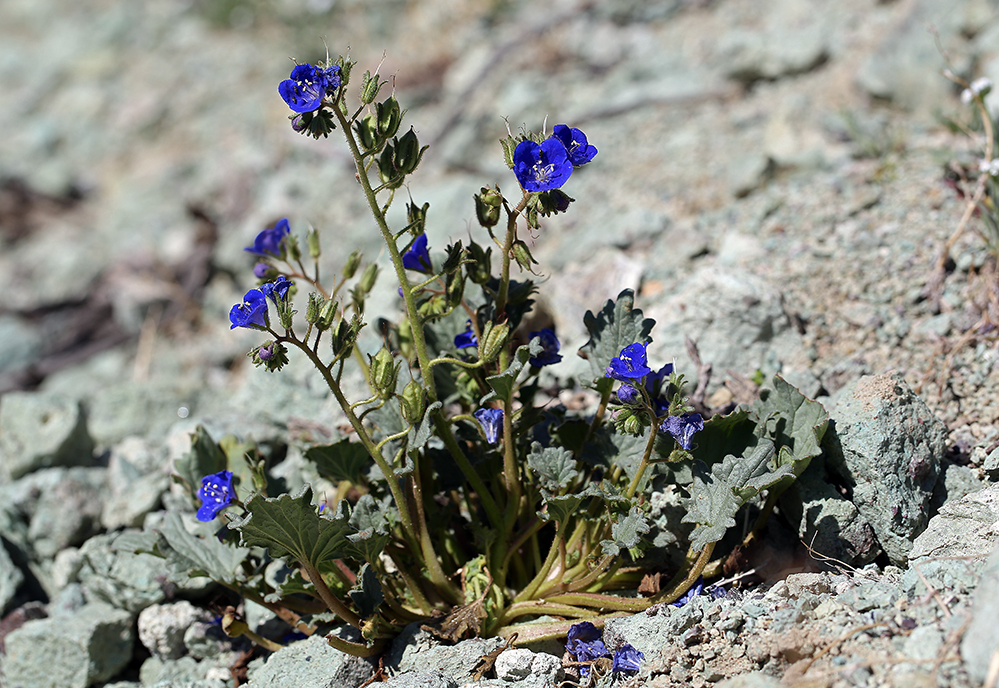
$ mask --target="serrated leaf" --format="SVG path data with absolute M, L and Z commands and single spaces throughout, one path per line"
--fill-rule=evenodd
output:
M 591 495 L 577 493 L 565 495 L 555 495 L 545 490 L 541 490 L 543 501 L 547 508 L 545 512 L 539 512 L 539 516 L 545 521 L 552 520 L 559 524 L 563 523 L 571 516 L 575 514 L 584 500 Z
M 773 378 L 774 388 L 761 393 L 761 398 L 750 407 L 749 418 L 758 423 L 757 434 L 761 436 L 765 433 L 781 450 L 779 458 L 781 463 L 793 462 L 795 476 L 801 475 L 811 459 L 821 453 L 820 443 L 828 426 L 828 414 L 821 404 L 808 398 L 778 375 Z
M 580 476 L 576 466 L 576 462 L 571 451 L 557 447 L 542 448 L 541 444 L 536 442 L 532 444 L 531 452 L 527 457 L 528 467 L 535 472 L 542 486 L 551 492 L 555 492 L 568 486 Z
M 690 487 L 690 498 L 684 500 L 687 511 L 681 522 L 697 524 L 690 537 L 693 548 L 698 551 L 708 544 L 720 540 L 728 528 L 735 525 L 734 517 L 740 507 L 761 492 L 794 475 L 792 464 L 777 465 L 774 443 L 765 437 L 743 457 L 727 455 L 722 462 L 714 464 L 710 469 L 702 462 L 696 461 L 694 465 L 694 479 Z
M 347 555 L 349 550 L 347 537 L 354 533 L 349 523 L 350 512 L 346 502 L 341 501 L 335 509 L 326 509 L 321 515 L 313 502 L 313 493 L 310 485 L 306 485 L 296 496 L 285 495 L 275 498 L 252 497 L 245 505 L 248 512 L 244 518 L 233 521 L 229 527 L 240 532 L 242 545 L 268 548 L 272 557 L 289 559 L 317 567 Z
M 382 587 L 374 569 L 366 562 L 362 567 L 357 577 L 357 585 L 347 593 L 355 605 L 358 614 L 363 620 L 373 615 L 384 599 Z
M 190 578 L 207 577 L 225 584 L 233 584 L 241 565 L 249 554 L 247 548 L 228 546 L 213 536 L 202 537 L 191 533 L 186 529 L 178 512 L 168 512 L 162 523 L 153 530 L 156 540 L 154 553 L 166 559 L 168 568 L 168 578 L 172 581 L 183 584 Z
M 492 400 L 497 399 L 508 402 L 512 396 L 518 376 L 528 362 L 530 358 L 539 356 L 543 350 L 539 338 L 533 338 L 529 344 L 518 347 L 509 366 L 501 373 L 486 378 L 486 382 L 490 385 L 493 391 L 481 399 L 479 405 L 483 406 Z
M 397 510 L 392 505 L 392 499 L 389 495 L 380 501 L 365 493 L 358 501 L 349 520 L 350 526 L 358 531 L 348 536 L 347 550 L 354 558 L 368 562 L 375 562 L 390 539 L 390 529 L 397 520 Z
M 305 453 L 305 458 L 313 462 L 320 476 L 335 483 L 346 480 L 354 484 L 365 484 L 369 465 L 372 461 L 365 447 L 360 443 L 350 442 L 347 438 L 335 443 L 311 447 Z
M 606 379 L 606 370 L 612 359 L 620 355 L 622 349 L 632 344 L 647 341 L 655 323 L 652 319 L 644 318 L 641 310 L 634 308 L 634 291 L 627 289 L 619 293 L 616 301 L 608 300 L 601 311 L 595 315 L 589 310 L 584 317 L 584 323 L 590 335 L 590 339 L 579 350 L 580 355 L 589 361 L 594 383 L 600 386 L 602 379 Z
M 600 543 L 605 555 L 612 556 L 618 556 L 622 549 L 632 549 L 638 546 L 641 540 L 641 536 L 650 532 L 650 525 L 639 507 L 633 506 L 626 515 L 612 524 L 612 540 L 605 540 Z
M 410 427 L 409 431 L 407 451 L 411 451 L 418 450 L 424 447 L 433 434 L 433 422 L 431 418 L 432 414 L 444 406 L 441 401 L 436 401 L 428 406 L 422 419 L 418 427 L 416 426 Z

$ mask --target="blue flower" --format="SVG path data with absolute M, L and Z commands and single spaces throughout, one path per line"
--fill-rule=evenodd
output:
M 238 327 L 244 327 L 252 329 L 266 329 L 269 325 L 267 301 L 263 293 L 257 289 L 251 289 L 244 296 L 243 302 L 234 306 L 230 312 L 231 329 Z
M 671 603 L 675 607 L 682 607 L 691 601 L 701 593 L 703 589 L 703 576 L 700 576 L 694 584 L 682 597 Z
M 647 366 L 646 343 L 636 343 L 624 348 L 619 356 L 611 360 L 611 364 L 606 368 L 606 376 L 625 382 L 642 378 L 652 373 L 652 370 Z
M 504 415 L 503 409 L 498 408 L 480 408 L 474 412 L 474 416 L 482 426 L 488 443 L 493 444 L 497 443 L 502 432 Z
M 629 644 L 625 644 L 615 652 L 612 663 L 612 672 L 627 672 L 631 673 L 639 671 L 641 662 L 645 659 L 644 654 Z
M 478 340 L 472 329 L 471 322 L 470 319 L 467 323 L 466 331 L 454 337 L 454 341 L 455 347 L 459 349 L 479 346 L 478 345 Z
M 197 494 L 202 501 L 202 505 L 197 512 L 197 519 L 203 522 L 209 522 L 215 519 L 219 511 L 228 506 L 233 500 L 235 496 L 232 484 L 233 475 L 228 469 L 214 474 L 203 477 Z
M 280 82 L 278 89 L 279 94 L 285 101 L 292 111 L 299 113 L 310 112 L 320 109 L 325 94 L 334 92 L 340 85 L 339 67 L 335 66 L 327 69 L 320 69 L 310 64 L 304 64 L 295 66 L 290 75 L 290 79 Z
M 558 353 L 560 349 L 560 343 L 552 329 L 546 328 L 539 331 L 529 333 L 532 340 L 536 337 L 540 338 L 540 343 L 542 347 L 542 351 L 538 356 L 530 358 L 529 362 L 532 366 L 541 367 L 557 363 L 562 360 L 562 356 Z
M 573 169 L 565 147 L 558 139 L 550 138 L 540 144 L 527 140 L 521 142 L 513 153 L 513 170 L 524 191 L 537 192 L 560 188 L 568 179 Z
M 619 387 L 616 393 L 619 401 L 624 404 L 632 405 L 641 403 L 641 395 L 637 388 L 627 383 L 623 383 Z
M 430 273 L 433 269 L 427 245 L 428 241 L 426 234 L 421 234 L 413 243 L 407 251 L 403 254 L 402 259 L 405 268 L 425 273 Z
M 588 144 L 585 134 L 579 128 L 571 128 L 565 125 L 555 125 L 553 132 L 553 137 L 559 140 L 566 148 L 570 162 L 574 166 L 580 166 L 589 162 L 598 152 L 596 148 Z
M 273 282 L 269 282 L 264 284 L 259 287 L 260 292 L 271 299 L 276 304 L 285 300 L 288 292 L 293 283 L 283 275 L 279 275 L 277 279 Z
M 670 434 L 680 445 L 685 450 L 690 450 L 692 447 L 692 439 L 694 434 L 703 429 L 704 425 L 702 417 L 697 412 L 680 416 L 669 416 L 663 420 L 659 427 L 662 432 Z
M 261 262 L 258 262 L 253 269 L 254 276 L 258 278 L 258 279 L 262 279 L 266 277 L 271 268 L 269 264 Z
M 286 236 L 290 234 L 290 227 L 287 218 L 283 218 L 277 222 L 273 228 L 266 229 L 260 232 L 255 238 L 253 246 L 244 248 L 245 251 L 260 255 L 271 255 L 277 257 L 281 257 L 281 250 L 282 242 Z
M 567 634 L 566 650 L 579 662 L 587 662 L 602 657 L 609 656 L 609 653 L 601 638 L 602 632 L 590 622 L 585 621 L 571 626 Z M 589 667 L 580 667 L 580 672 L 583 677 L 589 674 Z

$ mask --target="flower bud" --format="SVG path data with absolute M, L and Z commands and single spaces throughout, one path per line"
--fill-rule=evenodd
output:
M 645 429 L 641 419 L 639 416 L 633 413 L 629 413 L 626 418 L 623 419 L 623 431 L 633 436 L 639 436 L 643 434 Z
M 486 362 L 490 362 L 497 358 L 507 343 L 510 331 L 510 327 L 508 323 L 503 323 L 490 327 L 491 323 L 487 323 L 486 330 L 483 334 L 483 339 L 484 343 L 479 348 L 479 352 L 480 358 Z
M 426 218 L 430 203 L 426 202 L 422 207 L 410 202 L 407 206 L 408 228 L 415 237 L 425 232 Z
M 458 271 L 448 274 L 446 289 L 447 303 L 449 310 L 459 306 L 463 297 L 465 282 L 465 275 Z
M 501 214 L 502 196 L 493 190 L 483 187 L 480 194 L 473 196 L 475 203 L 475 207 L 477 219 L 481 226 L 489 228 L 495 226 L 499 221 Z
M 368 265 L 359 281 L 358 286 L 365 294 L 369 293 L 373 287 L 376 281 L 378 273 L 378 268 L 377 264 L 373 263 Z
M 415 424 L 422 420 L 426 405 L 426 399 L 423 387 L 416 380 L 411 380 L 405 387 L 401 396 L 401 409 L 404 419 L 411 424 Z
M 485 249 L 480 245 L 473 241 L 468 246 L 467 253 L 471 260 L 465 263 L 466 269 L 469 279 L 476 284 L 482 285 L 488 282 L 491 277 L 491 247 Z
M 377 121 L 377 133 L 383 139 L 387 139 L 395 136 L 398 131 L 402 119 L 403 113 L 397 100 L 393 96 L 382 102 L 376 105 Z
M 547 216 L 564 212 L 567 210 L 571 202 L 575 200 L 559 189 L 552 189 L 539 194 L 539 199 L 540 211 L 542 215 Z
M 399 367 L 402 362 L 396 363 L 387 348 L 383 347 L 370 361 L 369 374 L 369 382 L 372 388 L 381 398 L 386 399 L 394 394 Z
M 336 300 L 330 299 L 324 303 L 319 312 L 318 319 L 316 323 L 317 328 L 321 331 L 325 331 L 331 327 L 337 315 L 338 307 Z M 341 321 L 341 325 L 346 324 Z
M 398 140 L 394 139 L 391 141 L 387 142 L 378 159 L 379 174 L 382 182 L 388 188 L 396 189 L 402 185 L 405 176 L 398 167 L 396 161 L 396 151 L 398 144 Z
M 415 170 L 419 163 L 426 148 L 420 149 L 418 138 L 412 128 L 399 139 L 396 147 L 395 160 L 396 167 L 404 174 L 410 174 Z
M 362 258 L 362 254 L 357 251 L 353 251 L 348 257 L 343 268 L 343 277 L 346 279 L 351 279 L 356 273 Z
M 379 74 L 372 75 L 370 71 L 366 71 L 362 80 L 361 101 L 366 105 L 372 103 L 376 97 L 381 86 Z
M 298 261 L 302 258 L 297 236 L 293 235 L 289 235 L 285 241 L 284 246 L 287 252 L 287 260 L 293 263 Z
M 373 116 L 369 114 L 357 121 L 354 126 L 356 132 L 363 151 L 366 152 L 377 148 L 379 141 L 377 137 L 377 125 Z
M 533 273 L 531 265 L 537 264 L 525 242 L 521 240 L 516 240 L 512 248 L 512 254 L 518 264 L 522 269 Z
M 309 292 L 308 301 L 305 318 L 308 323 L 313 324 L 317 323 L 320 317 L 320 312 L 325 304 L 322 296 L 315 292 Z
M 310 228 L 307 234 L 307 241 L 310 257 L 314 259 L 314 260 L 319 258 L 321 254 L 319 236 L 318 231 L 313 227 Z
M 259 367 L 262 366 L 270 372 L 280 371 L 288 362 L 287 349 L 283 344 L 272 341 L 268 341 L 263 344 L 249 351 L 248 355 L 255 366 Z

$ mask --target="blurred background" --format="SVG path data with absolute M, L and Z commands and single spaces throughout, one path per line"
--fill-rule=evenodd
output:
M 684 304 L 669 301 L 683 290 L 776 308 L 777 334 L 796 331 L 779 303 L 813 268 L 779 271 L 776 265 L 826 259 L 833 248 L 816 249 L 840 222 L 843 243 L 852 243 L 851 217 L 880 203 L 902 222 L 912 198 L 951 203 L 937 183 L 927 197 L 925 173 L 907 196 L 888 202 L 880 185 L 903 174 L 907 151 L 971 146 L 945 125 L 961 111 L 957 87 L 939 74 L 948 65 L 965 78 L 999 71 L 999 3 L 989 0 L 714 0 L 559 0 L 543 3 L 514 0 L 88 0 L 4 0 L 0 13 L 0 392 L 40 389 L 88 399 L 90 432 L 102 447 L 134 434 L 157 438 L 180 420 L 245 408 L 311 422 L 331 422 L 324 395 L 303 372 L 280 378 L 253 371 L 243 353 L 258 342 L 254 332 L 229 330 L 228 310 L 254 282 L 244 245 L 283 216 L 302 234 L 310 223 L 322 231 L 325 273 L 331 276 L 354 247 L 378 261 L 381 243 L 355 189 L 350 161 L 336 136 L 318 142 L 293 133 L 277 87 L 295 64 L 343 53 L 357 61 L 354 89 L 365 70 L 377 70 L 409 111 L 405 121 L 430 148 L 408 191 L 416 203 L 430 202 L 428 229 L 432 249 L 471 235 L 483 241 L 470 196 L 486 183 L 516 188 L 497 141 L 508 132 L 566 123 L 583 129 L 600 152 L 595 162 L 575 174 L 565 190 L 580 201 L 568 215 L 548 221 L 531 239 L 545 279 L 543 302 L 569 351 L 586 341 L 581 316 L 625 288 L 638 289 L 641 303 L 665 323 L 652 352 L 667 359 L 682 356 Z M 754 370 L 766 359 L 789 371 L 811 393 L 834 391 L 813 363 L 854 353 L 751 332 L 727 350 L 702 322 L 699 333 L 715 364 Z M 370 312 L 396 307 L 387 274 Z M 954 226 L 949 219 L 924 232 L 928 246 L 938 245 Z M 795 316 L 815 324 L 819 305 L 798 299 Z M 826 322 L 830 331 L 869 317 L 849 314 Z M 740 270 L 768 281 L 724 285 Z

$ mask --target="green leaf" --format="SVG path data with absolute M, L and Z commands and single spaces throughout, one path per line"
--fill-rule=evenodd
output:
M 583 501 L 589 497 L 589 494 L 581 493 L 577 493 L 560 496 L 552 494 L 546 490 L 542 489 L 542 495 L 543 503 L 547 506 L 547 510 L 543 512 L 538 512 L 543 521 L 554 520 L 560 527 L 568 518 L 576 513 Z
M 167 562 L 169 580 L 183 585 L 191 578 L 204 577 L 230 585 L 235 582 L 242 563 L 250 553 L 248 549 L 225 544 L 212 535 L 202 536 L 191 533 L 185 527 L 178 511 L 167 512 L 162 524 L 153 530 L 156 541 L 155 547 L 150 553 L 163 557 Z M 120 547 L 126 543 L 115 543 Z
M 821 404 L 809 399 L 778 375 L 773 378 L 774 389 L 761 391 L 761 399 L 753 404 L 749 412 L 749 418 L 757 423 L 757 435 L 769 437 L 780 450 L 778 460 L 780 464 L 793 463 L 795 477 L 802 473 L 811 459 L 821 453 L 820 443 L 828 426 L 828 415 Z
M 349 520 L 350 526 L 358 531 L 348 536 L 347 550 L 354 558 L 368 562 L 375 562 L 390 539 L 390 530 L 394 523 L 398 521 L 398 512 L 392 504 L 392 498 L 388 495 L 379 501 L 368 493 L 360 497 Z
M 749 451 L 745 457 L 726 456 L 722 462 L 714 464 L 710 469 L 702 462 L 696 461 L 694 465 L 694 480 L 690 487 L 690 499 L 684 500 L 687 512 L 681 522 L 697 524 L 691 535 L 691 546 L 698 551 L 708 544 L 720 540 L 728 528 L 735 525 L 734 517 L 740 507 L 763 490 L 767 489 L 794 475 L 792 464 L 777 465 L 774 443 L 766 438 L 761 438 L 758 444 Z
M 486 378 L 486 382 L 490 385 L 493 391 L 480 400 L 479 405 L 482 406 L 495 399 L 507 402 L 511 399 L 518 376 L 531 357 L 535 357 L 541 354 L 543 350 L 539 338 L 534 338 L 529 344 L 518 347 L 510 364 L 503 372 Z
M 204 476 L 213 474 L 227 469 L 228 465 L 227 457 L 203 426 L 199 425 L 191 436 L 191 450 L 184 456 L 176 460 L 174 466 L 176 474 L 185 485 L 193 496 L 200 485 Z
M 584 317 L 584 323 L 591 337 L 579 350 L 580 355 L 589 361 L 594 383 L 599 385 L 606 376 L 606 370 L 612 359 L 618 356 L 625 347 L 635 343 L 647 341 L 655 323 L 653 319 L 643 318 L 642 311 L 634 308 L 634 291 L 627 289 L 619 293 L 616 302 L 608 300 L 601 311 L 596 316 L 588 310 Z
M 571 451 L 557 447 L 542 448 L 541 444 L 536 442 L 532 444 L 531 452 L 527 457 L 528 467 L 536 473 L 542 486 L 551 491 L 555 492 L 566 487 L 579 478 L 580 474 L 576 467 L 576 462 Z
M 355 605 L 358 615 L 363 619 L 372 616 L 383 601 L 384 596 L 380 582 L 374 570 L 369 564 L 365 563 L 362 567 L 357 578 L 357 585 L 347 593 Z
M 349 549 L 347 536 L 353 534 L 349 521 L 350 513 L 346 502 L 341 501 L 334 510 L 328 509 L 321 515 L 313 502 L 312 486 L 306 485 L 298 495 L 290 496 L 286 494 L 276 498 L 263 498 L 256 495 L 246 503 L 247 515 L 229 524 L 229 528 L 240 531 L 242 546 L 256 546 L 268 548 L 272 557 L 287 558 L 300 563 L 308 563 L 316 568 L 333 560 L 347 556 Z
M 315 446 L 305 451 L 305 458 L 313 462 L 320 476 L 335 483 L 345 480 L 357 485 L 362 485 L 367 483 L 366 477 L 371 459 L 363 444 L 344 439 L 334 444 Z
M 632 506 L 627 515 L 612 524 L 612 540 L 605 540 L 600 543 L 605 555 L 614 556 L 619 555 L 622 549 L 632 550 L 640 544 L 642 535 L 649 533 L 650 526 L 639 506 Z
M 424 447 L 429 440 L 433 433 L 433 423 L 431 415 L 444 406 L 441 401 L 436 401 L 428 406 L 422 419 L 418 427 L 416 426 L 410 427 L 408 437 L 408 446 L 407 451 L 411 451 L 418 450 Z
M 756 424 L 750 420 L 748 407 L 740 407 L 725 416 L 716 415 L 705 421 L 704 428 L 695 435 L 695 445 L 691 452 L 695 458 L 709 465 L 715 463 L 728 454 L 742 456 L 749 447 L 756 445 L 758 438 L 755 432 Z M 661 457 L 666 459 L 673 446 L 668 443 L 658 448 Z

